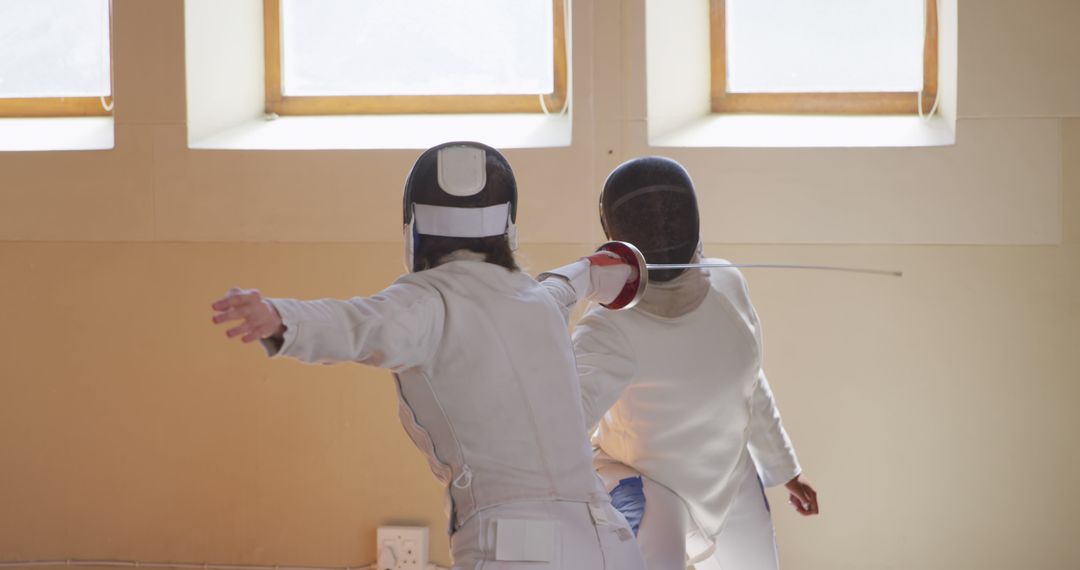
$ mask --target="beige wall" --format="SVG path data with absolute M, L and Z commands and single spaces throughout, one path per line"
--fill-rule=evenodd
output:
M 117 148 L 108 152 L 0 154 L 0 555 L 0 559 L 105 557 L 270 564 L 358 564 L 373 560 L 374 528 L 384 522 L 430 524 L 435 561 L 447 562 L 440 491 L 397 423 L 393 389 L 387 373 L 356 367 L 313 367 L 265 360 L 256 348 L 229 344 L 209 322 L 208 302 L 231 285 L 257 286 L 272 295 L 341 296 L 374 292 L 399 274 L 399 190 L 414 151 L 256 152 L 185 149 L 183 6 L 181 0 L 114 0 Z M 1080 381 L 1080 160 L 1080 9 L 1074 0 L 961 0 L 959 145 L 949 149 L 842 151 L 662 150 L 687 163 L 702 190 L 709 251 L 734 259 L 855 264 L 904 269 L 903 280 L 813 273 L 750 273 L 749 278 L 768 336 L 768 372 L 807 473 L 822 493 L 823 516 L 799 520 L 772 491 L 781 555 L 789 568 L 1063 569 L 1080 567 L 1077 485 Z M 590 250 L 600 236 L 594 208 L 600 182 L 613 165 L 647 149 L 639 28 L 643 3 L 599 0 L 574 6 L 575 127 L 572 148 L 510 151 L 521 182 L 523 256 L 534 271 Z M 972 245 L 911 245 L 921 226 L 945 227 L 979 223 Z M 1052 217 L 1056 225 L 1032 237 L 1025 225 L 986 224 L 1010 209 Z M 863 173 L 867 196 L 835 186 L 844 167 Z M 898 196 L 923 176 L 948 180 L 931 195 Z M 893 220 L 878 205 L 903 198 L 924 206 Z M 1052 203 L 1024 198 L 1028 182 L 1059 188 Z M 969 214 L 941 220 L 938 205 L 957 199 Z

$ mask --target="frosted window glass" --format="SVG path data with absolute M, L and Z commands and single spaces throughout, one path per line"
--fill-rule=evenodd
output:
M 923 82 L 923 46 L 925 29 L 924 0 L 727 0 L 726 27 L 729 92 L 912 92 L 921 90 Z
M 110 95 L 109 0 L 0 0 L 0 98 L 49 97 L 93 97 Z
M 283 89 L 284 95 L 441 95 L 464 94 L 536 94 L 553 92 L 553 16 L 551 0 L 282 0 Z

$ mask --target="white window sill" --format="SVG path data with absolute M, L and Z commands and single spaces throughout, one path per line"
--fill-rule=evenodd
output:
M 571 120 L 569 115 L 515 114 L 489 114 L 485 115 L 411 115 L 279 117 L 273 120 L 259 119 L 247 121 L 231 128 L 188 142 L 191 149 L 255 149 L 259 150 L 320 149 L 422 149 L 453 140 L 476 140 L 500 149 L 570 146 L 571 140 Z
M 114 145 L 114 125 L 112 117 L 81 117 L 77 118 L 0 118 L 0 151 L 47 151 L 112 149 Z
M 951 145 L 955 143 L 955 132 L 950 122 L 938 116 L 928 119 L 895 116 L 879 117 L 858 116 L 854 117 L 745 115 L 709 115 L 651 138 L 650 145 L 656 147 L 714 147 L 777 148 L 870 147 L 918 147 Z

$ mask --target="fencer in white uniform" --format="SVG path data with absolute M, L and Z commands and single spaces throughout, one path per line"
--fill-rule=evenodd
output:
M 817 514 L 816 492 L 800 476 L 801 470 L 762 367 L 762 332 L 743 277 L 736 268 L 651 271 L 642 302 L 630 310 L 617 312 L 593 306 L 578 324 L 573 335 L 587 423 L 598 426 L 594 435 L 595 465 L 616 503 L 636 528 L 649 570 L 677 570 L 695 562 L 699 569 L 774 570 L 778 565 L 773 526 L 762 486 L 787 485 L 797 512 Z M 624 163 L 608 177 L 601 199 L 602 224 L 609 238 L 636 244 L 649 263 L 684 263 L 701 261 L 697 203 L 690 177 L 677 162 L 657 157 L 644 157 Z
M 425 151 L 414 165 L 406 184 L 404 207 L 407 264 L 410 272 L 376 295 L 345 300 L 261 299 L 257 292 L 234 291 L 214 305 L 216 322 L 243 318 L 244 323 L 229 332 L 248 341 L 262 339 L 270 353 L 313 363 L 356 362 L 392 370 L 398 388 L 400 419 L 413 442 L 426 456 L 433 474 L 447 487 L 452 556 L 455 569 L 643 570 L 644 564 L 632 532 L 593 470 L 573 352 L 567 330 L 569 313 L 580 297 L 604 298 L 601 276 L 586 258 L 570 266 L 571 278 L 540 283 L 517 269 L 512 252 L 515 232 L 516 186 L 509 164 L 498 151 L 477 143 L 448 143 Z M 624 264 L 605 274 L 617 292 L 631 271 Z

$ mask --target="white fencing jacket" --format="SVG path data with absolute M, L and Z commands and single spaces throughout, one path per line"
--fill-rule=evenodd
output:
M 615 312 L 593 306 L 574 330 L 573 339 L 581 381 L 586 421 L 591 425 L 600 422 L 593 441 L 599 461 L 618 461 L 667 487 L 686 501 L 692 517 L 709 538 L 716 536 L 742 480 L 742 470 L 752 458 L 766 487 L 785 483 L 801 471 L 763 371 L 761 329 L 741 273 L 735 269 L 712 269 L 711 287 L 704 301 L 695 310 L 676 318 L 663 318 L 637 309 Z
M 449 489 L 452 532 L 479 510 L 509 502 L 560 500 L 603 505 L 610 500 L 592 467 L 591 451 L 582 414 L 580 389 L 567 327 L 569 312 L 584 293 L 573 289 L 567 281 L 549 280 L 542 285 L 527 275 L 481 261 L 459 260 L 405 276 L 374 296 L 340 300 L 301 301 L 289 299 L 271 299 L 287 328 L 279 354 L 313 363 L 356 362 L 393 370 L 400 395 L 400 419 L 416 446 L 424 453 L 435 476 Z M 577 271 L 588 273 L 588 261 L 577 263 Z

